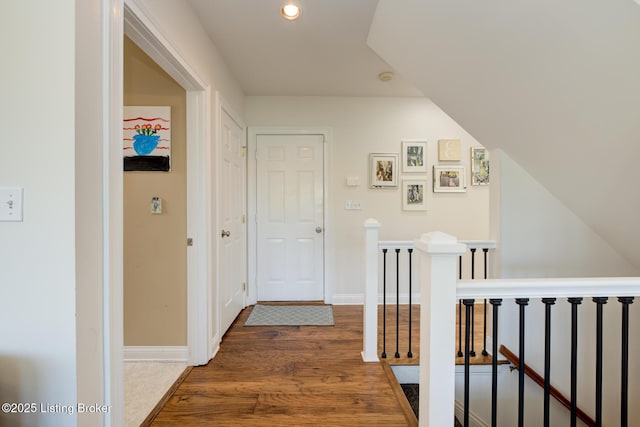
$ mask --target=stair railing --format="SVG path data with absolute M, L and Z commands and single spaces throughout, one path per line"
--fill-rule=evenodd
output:
M 459 281 L 456 294 L 467 303 L 472 304 L 476 298 L 488 298 L 492 304 L 495 318 L 503 300 L 514 300 L 519 309 L 518 358 L 518 427 L 524 426 L 525 378 L 525 319 L 527 307 L 539 301 L 545 306 L 545 360 L 543 426 L 551 426 L 549 404 L 551 374 L 551 308 L 557 301 L 570 304 L 571 317 L 569 325 L 559 325 L 570 329 L 570 348 L 554 349 L 555 354 L 568 354 L 570 361 L 570 423 L 572 427 L 577 426 L 578 414 L 578 345 L 579 307 L 588 296 L 596 305 L 597 314 L 595 328 L 596 342 L 595 391 L 594 395 L 596 408 L 595 425 L 601 427 L 603 420 L 602 366 L 603 356 L 603 316 L 602 307 L 612 296 L 616 296 L 621 309 L 621 325 L 620 354 L 621 360 L 620 383 L 620 397 L 609 396 L 610 401 L 619 401 L 619 426 L 628 426 L 629 398 L 628 388 L 629 372 L 629 307 L 633 302 L 635 296 L 640 296 L 640 277 L 617 278 L 505 279 L 499 280 L 491 279 L 483 282 Z M 496 426 L 498 393 L 496 380 L 497 370 L 492 371 L 493 382 L 492 399 L 492 426 Z M 468 395 L 469 383 L 465 378 L 465 396 Z M 498 324 L 494 323 L 494 336 L 497 337 Z M 469 409 L 468 401 L 464 411 Z
M 420 301 L 415 297 L 419 292 L 418 284 L 414 282 L 414 241 L 379 241 L 380 223 L 374 219 L 368 219 L 365 223 L 365 286 L 363 360 L 368 361 L 379 361 L 378 356 L 385 359 L 390 355 L 396 358 L 400 357 L 399 339 L 401 334 L 408 338 L 408 347 L 401 352 L 409 358 L 413 358 L 412 341 L 412 306 Z M 488 252 L 496 247 L 495 241 L 466 240 L 459 243 L 465 244 L 468 250 L 459 256 L 458 278 L 488 279 Z M 463 329 L 462 303 L 460 300 L 459 315 L 457 357 L 463 357 L 462 333 Z M 483 326 L 482 330 L 483 340 L 482 356 L 487 356 L 487 302 L 485 299 Z M 395 351 L 391 351 L 387 355 L 387 338 L 389 330 L 388 326 L 395 329 L 395 347 Z M 382 350 L 378 355 L 378 308 L 382 306 Z M 400 330 L 400 310 L 408 310 L 408 330 Z M 471 336 L 475 338 L 474 319 L 474 307 L 471 307 Z M 471 357 L 475 357 L 474 339 L 470 339 Z M 482 253 L 482 263 L 476 261 L 476 253 Z M 393 350 L 393 343 L 389 343 L 391 349 Z

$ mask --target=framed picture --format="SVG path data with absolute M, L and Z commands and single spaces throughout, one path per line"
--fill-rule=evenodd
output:
M 124 171 L 158 171 L 167 172 L 171 170 L 170 164 L 171 150 L 171 106 L 123 106 L 123 159 Z
M 427 145 L 426 141 L 402 141 L 402 168 L 403 172 L 427 172 L 426 157 L 426 147 Z
M 394 187 L 398 187 L 398 154 L 386 153 L 372 153 L 370 156 L 370 187 L 373 188 Z
M 486 148 L 482 147 L 471 147 L 471 185 L 489 185 L 489 154 Z
M 438 157 L 439 161 L 461 161 L 461 144 L 459 139 L 442 139 L 438 141 Z
M 433 166 L 433 192 L 466 192 L 465 179 L 465 171 L 463 166 Z
M 407 211 L 426 211 L 426 197 L 427 181 L 426 177 L 421 179 L 403 179 L 402 184 L 402 195 L 403 199 L 402 208 Z

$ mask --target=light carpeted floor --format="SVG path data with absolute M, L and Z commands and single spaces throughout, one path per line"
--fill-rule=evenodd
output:
M 125 427 L 138 427 L 145 419 L 186 368 L 186 364 L 181 362 L 151 362 L 129 361 L 124 363 L 125 413 Z

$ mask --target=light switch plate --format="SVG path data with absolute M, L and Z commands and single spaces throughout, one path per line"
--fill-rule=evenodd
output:
M 361 202 L 358 200 L 346 200 L 345 203 L 345 210 L 361 210 Z
M 23 221 L 22 201 L 23 189 L 15 187 L 17 188 L 0 187 L 0 221 L 7 221 L 18 222 Z
M 360 185 L 359 178 L 360 177 L 354 176 L 348 176 L 346 180 L 346 185 L 350 187 L 356 187 Z
M 162 214 L 162 200 L 160 197 L 154 196 L 151 201 L 151 213 L 154 214 Z

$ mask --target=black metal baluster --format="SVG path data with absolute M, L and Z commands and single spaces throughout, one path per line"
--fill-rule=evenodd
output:
M 469 425 L 469 394 L 470 372 L 470 353 L 469 349 L 470 347 L 469 343 L 470 337 L 470 316 L 474 303 L 474 299 L 464 299 L 463 303 L 465 306 L 465 337 L 464 382 L 464 417 L 463 426 L 468 427 Z
M 488 353 L 486 349 L 487 331 L 487 300 L 485 297 L 484 302 L 484 315 L 483 338 L 483 343 L 482 356 L 488 356 Z M 487 270 L 487 258 L 488 248 L 483 248 L 484 266 L 484 277 L 485 281 L 488 277 Z
M 381 355 L 382 359 L 387 357 L 386 350 L 386 256 L 388 249 L 384 248 L 386 249 L 382 249 L 383 255 L 383 350 Z
M 474 305 L 471 308 L 471 349 L 470 353 L 471 357 L 475 357 L 476 355 L 474 343 L 475 341 L 475 314 Z M 474 280 L 475 278 L 475 256 L 476 248 L 471 248 L 471 279 Z
M 571 360 L 570 397 L 571 408 L 570 409 L 570 423 L 571 427 L 577 427 L 577 358 L 578 336 L 578 306 L 582 301 L 582 297 L 577 297 L 575 298 L 568 298 L 569 303 L 571 303 Z
M 395 358 L 400 358 L 399 349 L 399 316 L 400 312 L 399 303 L 399 290 L 400 284 L 399 275 L 400 267 L 399 262 L 399 258 L 400 248 L 395 249 L 396 255 L 396 345 Z
M 544 374 L 544 410 L 543 417 L 544 427 L 549 427 L 550 419 L 550 387 L 551 371 L 550 367 L 551 363 L 551 306 L 555 304 L 557 298 L 542 298 L 542 301 L 545 305 L 545 351 Z
M 457 357 L 463 357 L 462 346 L 462 301 L 460 298 L 458 305 L 458 348 Z M 459 280 L 462 280 L 462 256 L 459 256 Z
M 412 347 L 412 255 L 413 249 L 409 247 L 408 251 L 409 259 L 409 343 L 407 357 L 412 358 L 413 356 L 411 349 Z
M 493 340 L 492 349 L 493 353 L 492 362 L 492 405 L 491 414 L 492 421 L 491 423 L 492 427 L 497 427 L 497 382 L 498 356 L 497 358 L 498 350 L 498 307 L 502 304 L 502 299 L 490 299 L 489 301 L 492 306 L 493 318 Z
M 607 303 L 608 299 L 607 297 L 594 297 L 593 302 L 597 304 L 596 307 L 596 379 L 595 383 L 596 389 L 596 393 L 595 404 L 596 408 L 595 423 L 596 427 L 602 427 L 602 401 L 603 397 L 602 392 L 603 368 L 603 360 L 602 356 L 603 352 L 603 305 Z
M 529 298 L 519 298 L 514 301 L 519 305 L 519 364 L 518 368 L 519 372 L 518 401 L 518 427 L 524 427 L 524 396 L 525 374 L 525 309 L 529 302 Z
M 622 306 L 622 344 L 621 367 L 621 418 L 620 427 L 628 427 L 628 373 L 629 351 L 629 305 L 633 303 L 635 297 L 619 297 L 618 299 Z

